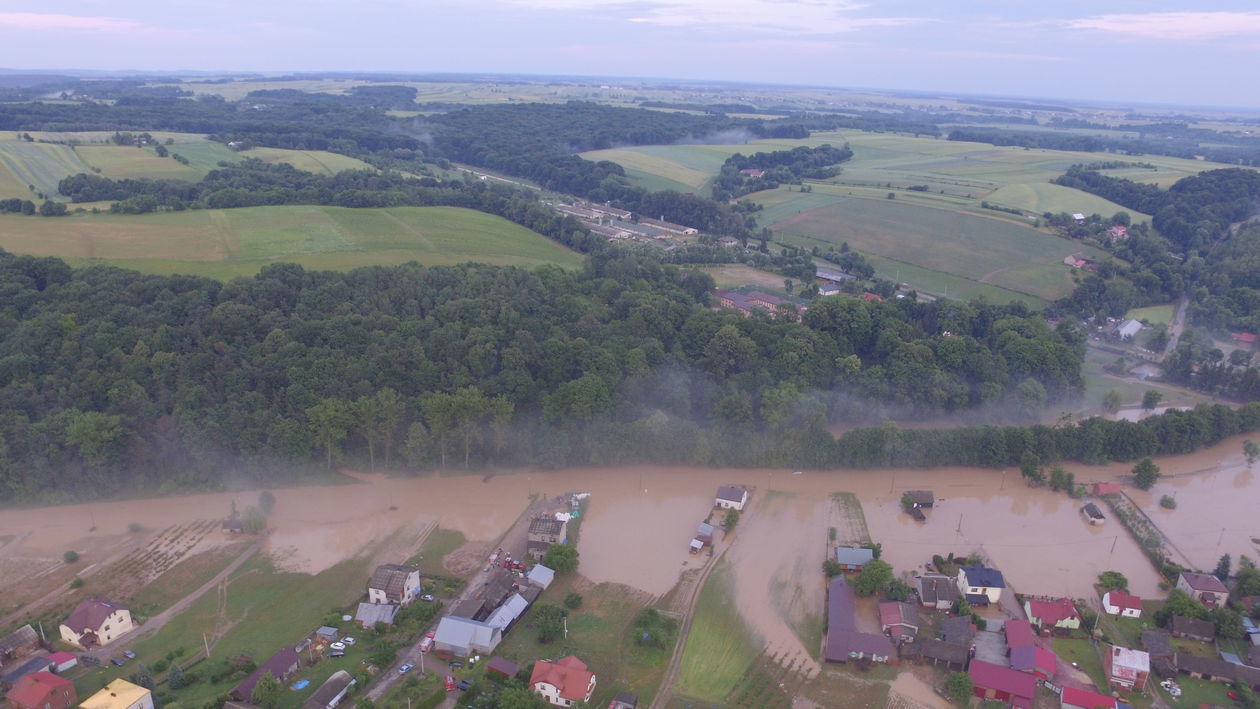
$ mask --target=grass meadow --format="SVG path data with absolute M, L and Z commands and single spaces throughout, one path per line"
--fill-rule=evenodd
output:
M 40 201 L 31 189 L 52 196 L 58 195 L 58 183 L 65 177 L 83 172 L 91 172 L 90 168 L 70 146 L 23 141 L 15 139 L 0 140 L 0 197 L 6 198 L 17 197 Z
M 758 654 L 750 637 L 750 632 L 735 606 L 730 565 L 720 560 L 717 567 L 712 571 L 700 593 L 690 632 L 687 638 L 675 688 L 677 694 L 707 703 L 722 703 L 752 665 Z
M 531 267 L 547 263 L 576 268 L 581 256 L 523 227 L 492 215 L 454 207 L 406 207 L 383 209 L 356 209 L 320 206 L 277 206 L 222 210 L 201 210 L 140 215 L 85 214 L 53 219 L 0 214 L 0 247 L 14 253 L 61 257 L 75 265 L 102 263 L 153 273 L 182 273 L 224 279 L 256 273 L 264 264 L 281 261 L 292 262 L 317 270 L 342 270 L 371 265 L 393 265 L 414 261 L 430 266 L 474 262 Z

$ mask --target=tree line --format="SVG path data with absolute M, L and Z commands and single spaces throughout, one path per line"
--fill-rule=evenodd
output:
M 748 156 L 738 153 L 725 160 L 712 186 L 712 195 L 715 200 L 728 201 L 760 190 L 777 188 L 781 184 L 798 184 L 805 179 L 828 179 L 840 173 L 840 164 L 852 158 L 853 153 L 847 144 L 839 148 L 826 144 L 818 147 L 803 146 L 784 151 L 758 152 Z M 743 170 L 762 170 L 759 176 L 745 175 Z

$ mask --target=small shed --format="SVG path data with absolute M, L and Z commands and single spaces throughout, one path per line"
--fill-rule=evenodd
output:
M 48 659 L 54 672 L 59 674 L 78 665 L 78 659 L 74 654 L 64 651 L 60 651 L 49 654 Z
M 713 542 L 714 531 L 715 529 L 713 525 L 706 523 L 699 523 L 695 539 L 701 541 L 702 543 L 711 545 Z
M 520 669 L 517 664 L 498 656 L 491 658 L 487 664 L 487 673 L 498 675 L 504 677 L 514 677 Z
M 545 589 L 553 582 L 555 573 L 554 570 L 541 564 L 537 564 L 526 575 L 527 580 L 532 584 Z
M 318 642 L 329 643 L 336 641 L 339 635 L 338 629 L 328 626 L 322 626 L 315 631 L 315 637 Z
M 609 709 L 637 709 L 639 699 L 636 693 L 622 692 L 617 695 L 609 705 Z
M 908 499 L 912 508 L 932 508 L 934 504 L 934 496 L 932 490 L 912 490 L 906 492 L 903 497 Z
M 1084 505 L 1081 509 L 1081 513 L 1089 524 L 1099 526 L 1105 524 L 1105 517 L 1097 504 L 1091 502 Z
M 392 626 L 395 617 L 399 610 L 399 606 L 390 604 L 359 603 L 354 620 L 365 629 L 372 629 L 378 622 L 383 623 L 387 626 Z

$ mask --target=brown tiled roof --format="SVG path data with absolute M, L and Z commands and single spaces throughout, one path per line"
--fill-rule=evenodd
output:
M 1211 638 L 1215 637 L 1215 627 L 1211 622 L 1182 616 L 1174 616 L 1171 620 L 1170 626 L 1172 634 L 1183 634 L 1195 637 L 1202 637 Z
M 86 629 L 96 631 L 111 614 L 120 609 L 126 609 L 122 606 L 102 599 L 90 599 L 82 602 L 78 605 L 63 624 L 76 633 L 82 634 Z

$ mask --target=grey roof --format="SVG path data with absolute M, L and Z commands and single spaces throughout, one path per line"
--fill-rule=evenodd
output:
M 535 583 L 543 588 L 547 588 L 551 584 L 554 579 L 555 571 L 547 567 L 538 563 L 527 573 L 527 578 L 531 583 Z
M 338 629 L 328 626 L 322 626 L 315 631 L 316 635 L 326 638 L 331 638 L 335 639 L 339 634 Z
M 355 621 L 360 623 L 367 627 L 371 627 L 378 622 L 392 624 L 398 611 L 398 605 L 386 604 L 359 603 L 355 616 Z
M 124 606 L 99 598 L 81 601 L 63 624 L 76 633 L 81 634 L 88 630 L 97 631 L 109 616 L 118 610 L 126 610 Z
M 974 587 L 997 588 L 1005 588 L 1005 583 L 1002 573 L 998 570 L 981 566 L 962 567 L 968 584 Z
M 954 579 L 940 574 L 928 574 L 916 578 L 916 585 L 922 603 L 929 605 L 934 605 L 941 601 L 952 603 L 960 598 L 961 594 Z
M 1171 642 L 1171 638 L 1168 632 L 1163 630 L 1146 630 L 1141 633 L 1141 643 L 1144 650 L 1153 657 L 1162 655 L 1169 656 L 1173 654 L 1173 648 Z
M 734 486 L 728 486 L 724 485 L 719 487 L 716 497 L 719 499 L 739 503 L 744 501 L 747 493 L 745 489 Z
M 36 672 L 45 671 L 49 668 L 51 662 L 47 656 L 35 656 L 27 659 L 19 665 L 11 666 L 4 675 L 0 676 L 0 683 L 12 685 L 23 676 Z
M 706 523 L 699 523 L 697 530 L 697 537 L 707 537 L 712 538 L 715 529 L 713 525 Z
M 446 616 L 441 619 L 435 632 L 435 643 L 446 645 L 464 651 L 472 651 L 479 648 L 488 650 L 496 646 L 502 636 L 498 629 L 486 623 L 450 616 Z
M 968 645 L 961 645 L 937 639 L 925 639 L 920 646 L 920 654 L 927 658 L 965 666 L 970 654 L 970 649 Z
M 1099 507 L 1095 503 L 1091 502 L 1083 506 L 1082 510 L 1084 514 L 1092 519 L 1104 519 L 1104 516 Z
M 356 682 L 346 670 L 338 670 L 329 677 L 302 705 L 302 709 L 322 709 L 326 707 L 349 687 Z
M 1208 658 L 1186 653 L 1178 652 L 1175 656 L 1175 663 L 1179 671 L 1199 673 L 1218 678 L 1233 680 L 1237 675 L 1238 666 L 1217 658 Z
M 904 496 L 909 497 L 914 504 L 923 505 L 933 505 L 935 500 L 933 492 L 929 490 L 911 490 L 904 493 Z
M 956 616 L 944 619 L 938 627 L 944 642 L 969 648 L 976 634 L 970 616 Z
M 519 594 L 513 594 L 485 620 L 486 624 L 504 630 L 528 608 L 529 603 Z
M 450 610 L 448 615 L 456 617 L 474 619 L 483 609 L 484 602 L 477 599 L 466 599 L 454 605 Z
M 0 657 L 17 649 L 34 645 L 38 645 L 38 637 L 31 625 L 28 624 L 15 631 L 0 638 Z
M 528 534 L 536 534 L 552 536 L 560 535 L 564 529 L 565 523 L 558 520 L 552 517 L 540 517 L 532 520 L 528 530 Z
M 872 549 L 861 547 L 838 547 L 836 550 L 836 559 L 838 563 L 845 565 L 865 565 L 874 559 L 874 554 Z
M 1211 622 L 1182 616 L 1175 616 L 1171 619 L 1170 626 L 1172 634 L 1182 634 L 1194 637 L 1198 637 L 1211 638 L 1215 637 L 1215 627 Z

